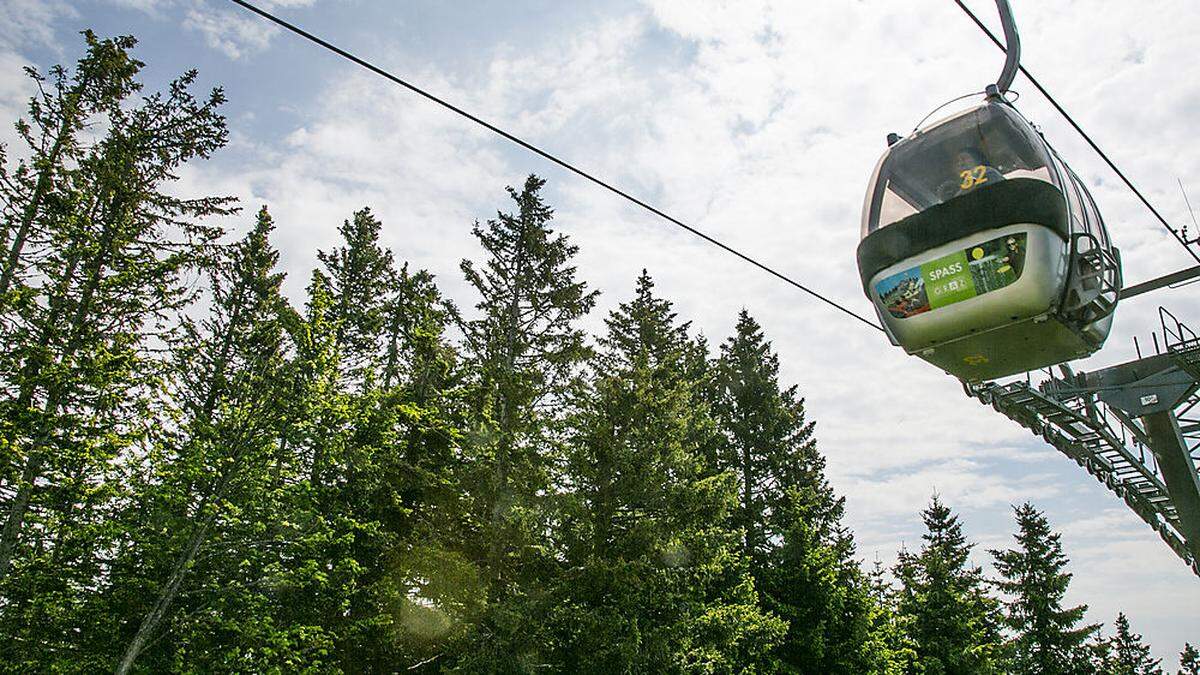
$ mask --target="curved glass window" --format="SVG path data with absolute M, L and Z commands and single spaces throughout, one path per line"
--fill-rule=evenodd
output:
M 1020 177 L 1034 178 L 1058 185 L 1045 144 L 1028 123 L 1012 107 L 1002 104 L 985 103 L 914 134 L 892 147 L 881 162 L 871 186 L 863 217 L 862 236 L 950 199 L 1002 180 Z
M 1070 189 L 1063 190 L 1067 196 L 1068 206 L 1072 221 L 1072 232 L 1081 232 L 1093 235 L 1091 224 L 1087 219 L 1084 209 L 1084 202 L 1081 193 L 1080 181 L 1074 172 L 1068 166 L 1067 173 L 1070 184 Z
M 1101 245 L 1106 249 L 1111 248 L 1111 244 L 1102 216 L 1101 216 L 1092 196 L 1087 189 L 1085 184 L 1080 179 L 1080 188 L 1083 198 L 1085 211 L 1087 219 L 1093 223 L 1093 228 L 1100 241 Z

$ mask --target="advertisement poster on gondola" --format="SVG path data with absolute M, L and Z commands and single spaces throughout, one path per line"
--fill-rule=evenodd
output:
M 1023 271 L 1026 249 L 1026 233 L 1019 233 L 990 240 L 922 264 L 881 280 L 876 286 L 878 297 L 891 316 L 902 319 L 962 301 L 1005 287 L 1015 282 Z

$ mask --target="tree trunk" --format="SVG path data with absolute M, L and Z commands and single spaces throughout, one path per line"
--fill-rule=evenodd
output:
M 55 387 L 48 395 L 39 432 L 35 441 L 29 450 L 21 480 L 3 529 L 0 533 L 0 583 L 6 579 L 18 536 L 23 526 L 35 483 L 40 474 L 45 458 L 44 454 L 45 448 L 53 431 L 50 418 L 56 415 L 65 392 L 59 387 Z M 60 362 L 70 359 L 81 345 L 80 331 L 89 313 L 94 294 L 100 283 L 109 249 L 113 242 L 112 228 L 107 222 L 102 236 L 100 249 L 89 267 L 87 282 L 82 291 L 79 305 L 68 327 L 69 340 L 59 358 Z M 23 385 L 19 407 L 23 409 L 31 405 L 35 387 L 31 382 L 35 380 L 42 366 L 35 363 L 34 371 Z M 48 322 L 43 331 L 43 342 L 48 344 L 52 324 Z
M 124 675 L 131 670 L 137 658 L 145 647 L 150 637 L 159 626 L 176 598 L 183 580 L 205 539 L 213 518 L 210 514 L 195 529 L 177 560 L 167 581 L 160 593 L 154 606 L 144 618 L 126 650 L 116 671 L 117 675 Z
M 593 531 L 592 552 L 596 559 L 602 560 L 607 558 L 609 539 L 612 532 L 615 513 L 613 494 L 613 486 L 612 463 L 611 459 L 605 451 L 598 459 L 597 491 L 596 496 Z M 612 437 L 611 442 L 615 445 L 620 441 Z
M 752 449 L 748 443 L 744 442 L 742 447 L 741 468 L 743 488 L 743 500 L 742 511 L 744 515 L 743 524 L 745 528 L 745 551 L 756 577 L 762 571 L 758 563 L 759 559 L 760 532 L 759 527 L 761 520 L 761 515 L 755 511 L 754 494 L 755 477 L 752 467 Z
M 27 240 L 34 220 L 42 202 L 52 186 L 51 176 L 64 146 L 77 121 L 79 99 L 83 91 L 88 85 L 88 78 L 79 82 L 68 96 L 63 108 L 63 120 L 51 149 L 44 161 L 44 165 L 40 171 L 33 195 L 23 211 L 21 219 L 0 273 L 0 301 L 4 297 L 10 287 L 20 259 L 20 255 Z
M 513 400 L 512 381 L 515 377 L 517 344 L 517 332 L 520 320 L 520 303 L 524 289 L 522 285 L 522 275 L 524 267 L 525 239 L 523 230 L 519 242 L 509 291 L 511 295 L 506 319 L 502 371 L 497 379 L 497 397 L 500 401 L 499 439 L 494 478 L 495 488 L 492 505 L 490 555 L 493 573 L 497 582 L 502 583 L 504 577 L 503 544 L 500 534 L 509 509 L 501 509 L 500 502 L 506 498 L 510 480 L 510 465 L 515 447 L 515 404 Z
M 402 307 L 399 290 L 396 299 L 392 306 L 387 339 L 388 343 L 384 371 L 384 389 L 389 390 L 399 382 L 399 338 Z
M 40 473 L 43 461 L 42 455 L 30 455 L 27 461 L 12 505 L 0 537 L 0 581 L 5 580 L 10 565 L 17 538 L 30 502 L 36 477 Z
M 156 631 L 176 598 L 183 580 L 199 549 L 203 544 L 216 516 L 215 512 L 203 518 L 192 534 L 180 555 L 152 610 L 145 616 L 137 632 L 127 648 L 116 672 L 121 675 L 128 673 L 152 634 Z M 223 335 L 217 358 L 208 378 L 207 389 L 203 396 L 203 405 L 199 412 L 200 422 L 205 426 L 212 424 L 215 407 L 226 386 L 226 378 L 233 345 L 234 333 L 240 327 L 244 313 L 245 296 L 244 289 L 238 289 L 237 300 L 229 322 Z M 235 460 L 201 504 L 198 513 L 202 514 L 208 505 L 218 501 L 222 498 L 241 465 L 241 451 L 235 455 Z

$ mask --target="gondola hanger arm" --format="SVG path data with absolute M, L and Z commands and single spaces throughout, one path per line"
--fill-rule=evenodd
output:
M 997 7 L 999 12 L 1006 43 L 1006 59 L 1002 72 L 994 85 L 999 95 L 1008 91 L 1019 69 L 1021 48 L 1019 35 L 1016 26 L 1014 17 L 1008 0 L 996 0 Z

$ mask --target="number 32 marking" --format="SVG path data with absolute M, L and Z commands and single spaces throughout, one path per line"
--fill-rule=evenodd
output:
M 967 190 L 984 183 L 988 180 L 986 176 L 986 167 L 983 165 L 978 165 L 971 169 L 960 172 L 961 181 L 959 188 L 963 190 Z

